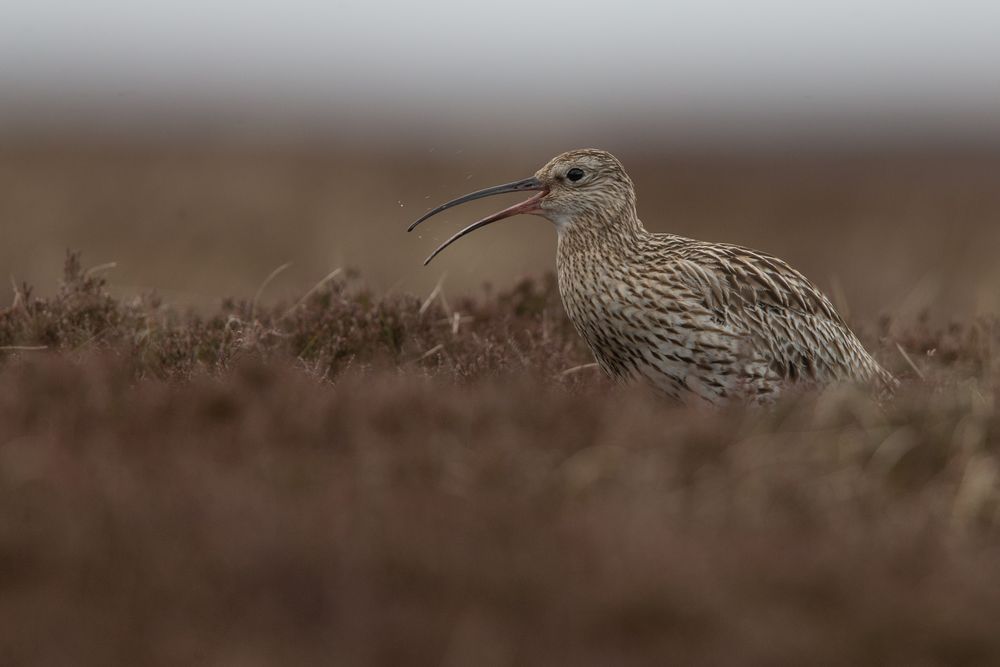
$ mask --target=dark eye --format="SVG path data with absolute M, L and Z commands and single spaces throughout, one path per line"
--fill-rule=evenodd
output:
M 584 177 L 584 172 L 582 169 L 574 167 L 569 170 L 566 175 L 569 180 L 574 182 L 578 181 Z

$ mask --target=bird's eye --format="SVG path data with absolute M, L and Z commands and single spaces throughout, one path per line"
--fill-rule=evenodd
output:
M 578 181 L 584 177 L 584 172 L 582 169 L 574 167 L 569 170 L 566 175 L 569 180 L 574 182 Z

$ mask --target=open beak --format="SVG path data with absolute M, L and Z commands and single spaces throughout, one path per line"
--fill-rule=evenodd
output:
M 536 213 L 540 210 L 539 204 L 548 191 L 545 185 L 535 177 L 531 177 L 518 181 L 492 187 L 477 191 L 452 200 L 433 209 L 411 224 L 407 231 L 411 231 L 424 221 L 442 211 L 466 202 L 499 194 L 526 191 L 540 191 L 538 194 L 521 203 L 514 205 L 478 221 L 459 231 L 441 245 L 425 260 L 424 265 L 429 264 L 431 260 L 452 243 L 462 237 L 474 231 L 499 220 L 520 214 Z

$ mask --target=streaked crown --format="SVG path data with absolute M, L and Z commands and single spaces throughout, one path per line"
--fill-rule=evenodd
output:
M 634 186 L 621 163 L 611 153 L 596 149 L 579 149 L 566 152 L 552 159 L 535 175 L 550 190 L 541 203 L 542 213 L 560 227 L 582 222 L 610 222 L 619 219 L 623 216 L 634 217 L 636 198 Z

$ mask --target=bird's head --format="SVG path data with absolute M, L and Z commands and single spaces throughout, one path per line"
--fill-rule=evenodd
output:
M 635 197 L 633 184 L 619 161 L 610 153 L 594 149 L 581 149 L 564 153 L 554 158 L 535 174 L 535 178 L 546 187 L 546 193 L 539 203 L 540 214 L 562 228 L 572 226 L 576 221 L 591 220 L 596 221 L 617 219 L 621 213 L 634 209 Z
M 429 263 L 434 257 L 457 239 L 491 223 L 519 214 L 538 215 L 552 221 L 561 233 L 579 225 L 598 226 L 615 224 L 624 216 L 634 218 L 635 192 L 632 182 L 619 161 L 612 154 L 596 149 L 580 149 L 564 153 L 554 158 L 529 178 L 477 191 L 447 202 L 430 211 L 411 225 L 408 231 L 439 212 L 466 202 L 498 194 L 526 191 L 538 192 L 526 200 L 476 222 L 461 230 L 441 245 L 424 263 Z

